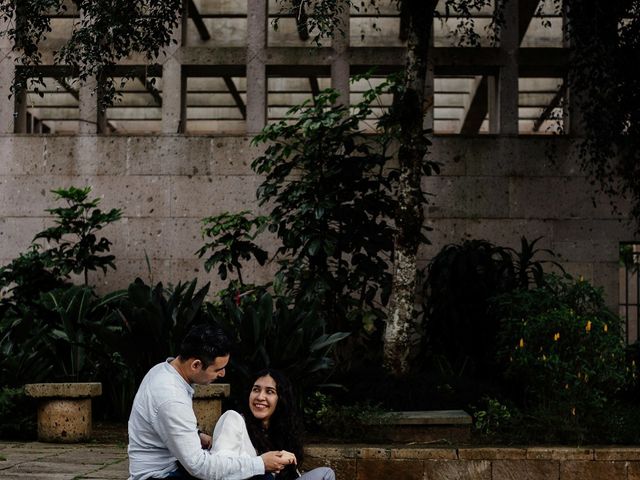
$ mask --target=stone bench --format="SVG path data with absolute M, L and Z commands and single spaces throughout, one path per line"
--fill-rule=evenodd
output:
M 38 439 L 43 442 L 60 442 L 69 443 L 85 441 L 90 438 L 92 427 L 92 398 L 102 394 L 102 383 L 38 383 L 25 385 L 25 395 L 39 400 L 37 417 L 38 427 Z
M 462 410 L 435 410 L 433 411 L 415 411 L 389 412 L 385 414 L 377 421 L 370 422 L 372 433 L 377 437 L 384 440 L 394 442 L 407 442 L 430 443 L 442 441 L 453 442 L 464 442 L 470 439 L 471 433 L 472 417 Z
M 213 383 L 208 385 L 194 385 L 193 408 L 197 421 L 199 430 L 211 434 L 216 423 L 222 412 L 222 399 L 230 396 L 230 385 Z

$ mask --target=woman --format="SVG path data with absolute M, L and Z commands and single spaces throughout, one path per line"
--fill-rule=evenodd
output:
M 335 475 L 332 469 L 325 467 L 320 467 L 300 475 L 295 465 L 303 462 L 303 448 L 301 440 L 301 422 L 298 415 L 291 384 L 281 372 L 273 369 L 266 369 L 256 375 L 249 394 L 249 400 L 244 409 L 244 416 L 232 410 L 225 412 L 217 422 L 213 434 L 212 454 L 244 456 L 253 456 L 274 450 L 285 450 L 284 454 L 291 459 L 291 464 L 275 475 L 277 480 L 287 480 L 299 478 L 306 480 L 335 480 Z M 272 474 L 266 474 L 263 478 L 272 479 Z

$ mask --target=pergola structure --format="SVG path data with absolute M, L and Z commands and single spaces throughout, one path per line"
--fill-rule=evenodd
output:
M 316 46 L 300 21 L 292 16 L 280 18 L 277 31 L 270 25 L 281 9 L 275 0 L 187 0 L 186 13 L 175 37 L 178 41 L 153 65 L 146 65 L 143 59 L 132 57 L 109 72 L 119 84 L 122 77 L 131 77 L 119 87 L 120 99 L 103 113 L 96 108 L 95 81 L 80 85 L 67 67 L 53 64 L 53 53 L 65 42 L 79 14 L 71 1 L 66 13 L 52 19 L 52 30 L 43 46 L 44 62 L 39 71 L 45 81 L 38 95 L 34 87 L 0 108 L 2 133 L 207 134 L 254 134 L 268 122 L 282 119 L 289 108 L 332 86 L 342 93 L 342 101 L 359 102 L 362 92 L 391 72 L 403 67 L 405 30 L 393 0 L 376 1 L 377 8 L 354 7 L 342 18 L 345 33 Z M 545 134 L 558 132 L 566 119 L 566 91 L 564 79 L 569 54 L 563 41 L 563 19 L 549 2 L 542 0 L 519 0 L 506 10 L 506 27 L 499 46 L 490 45 L 487 31 L 492 11 L 488 8 L 475 14 L 475 29 L 480 36 L 480 47 L 460 46 L 451 34 L 459 18 L 436 18 L 428 83 L 434 106 L 426 123 L 437 134 L 501 133 L 506 134 Z M 5 57 L 0 66 L 1 93 L 6 99 L 16 66 L 12 59 Z M 350 77 L 373 69 L 371 80 L 349 83 Z M 392 99 L 383 97 L 380 108 L 387 106 Z

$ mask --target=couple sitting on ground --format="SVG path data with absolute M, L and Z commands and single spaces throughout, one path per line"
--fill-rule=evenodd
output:
M 217 422 L 212 437 L 197 430 L 197 422 L 192 408 L 193 384 L 208 384 L 223 376 L 229 359 L 230 343 L 218 325 L 194 326 L 185 337 L 180 347 L 179 355 L 153 367 L 144 378 L 135 397 L 128 425 L 129 443 L 130 480 L 152 480 L 159 479 L 184 480 L 238 480 L 250 478 L 264 480 L 287 480 L 299 477 L 305 480 L 335 480 L 334 472 L 330 468 L 320 467 L 300 475 L 298 467 L 302 460 L 303 451 L 300 436 L 301 423 L 298 415 L 290 382 L 278 371 L 266 370 L 255 375 L 244 416 L 231 410 L 224 413 Z

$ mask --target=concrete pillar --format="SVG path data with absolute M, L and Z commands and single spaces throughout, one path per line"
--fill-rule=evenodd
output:
M 162 61 L 162 133 L 185 133 L 187 124 L 187 80 L 182 73 L 182 63 L 180 59 L 180 51 L 185 42 L 186 26 L 187 17 L 186 12 L 186 1 L 182 7 L 182 15 L 173 33 L 171 43 L 166 48 Z
M 14 99 L 15 97 L 14 113 L 13 115 L 15 119 L 14 132 L 17 133 L 28 133 L 27 98 L 26 91 L 21 91 L 14 95 Z
M 186 79 L 182 73 L 182 66 L 179 57 L 180 49 L 184 43 L 186 28 L 185 24 L 187 17 L 183 7 L 183 14 L 181 19 L 172 36 L 177 43 L 172 42 L 165 52 L 165 59 L 162 65 L 162 133 L 169 134 L 183 133 L 186 129 Z
M 505 25 L 501 28 L 500 41 L 500 47 L 504 62 L 499 68 L 498 79 L 499 124 L 500 134 L 518 134 L 518 62 L 519 39 L 518 2 L 514 0 L 501 0 L 503 4 Z
M 0 37 L 0 134 L 5 134 L 14 133 L 15 124 L 14 117 L 14 102 L 7 100 L 11 94 L 11 88 L 15 74 L 15 59 L 12 50 L 13 42 L 4 35 Z M 6 32 L 9 28 L 9 24 L 0 17 L 0 32 Z
M 246 81 L 247 87 L 246 130 L 248 134 L 258 134 L 267 123 L 267 104 L 268 86 L 266 74 L 266 59 L 268 8 L 268 0 L 249 0 L 247 7 L 247 52 Z
M 162 133 L 169 134 L 184 133 L 186 126 L 186 79 L 182 74 L 182 64 L 172 56 L 163 63 L 162 76 Z
M 498 134 L 500 130 L 500 122 L 499 124 L 500 117 L 499 110 L 500 112 L 500 107 L 498 91 L 498 79 L 496 75 L 490 75 L 487 79 L 488 96 L 487 94 L 489 125 L 489 133 L 494 134 Z
M 80 82 L 78 93 L 78 106 L 79 110 L 78 115 L 79 120 L 78 131 L 79 134 L 94 134 L 98 133 L 99 116 L 98 105 L 98 82 L 96 76 L 91 76 Z M 81 10 L 80 15 L 82 17 L 86 16 L 85 12 Z
M 338 0 L 343 3 L 344 8 L 338 20 L 340 26 L 335 29 L 332 41 L 333 55 L 331 65 L 331 80 L 332 88 L 339 92 L 340 96 L 337 103 L 348 106 L 350 102 L 349 96 L 350 88 L 350 70 L 348 50 L 349 50 L 350 20 L 349 2 L 342 0 Z
M 589 100 L 571 87 L 574 80 L 569 73 L 567 80 L 568 84 L 565 96 L 565 107 L 563 113 L 563 128 L 566 133 L 575 136 L 585 136 L 584 111 L 582 103 Z M 575 32 L 571 32 L 570 23 L 571 13 L 566 3 L 563 3 L 563 47 L 569 49 L 576 43 Z
M 83 134 L 94 134 L 98 133 L 98 122 L 99 118 L 97 89 L 98 83 L 96 77 L 92 76 L 81 82 L 78 92 L 79 97 L 78 101 L 79 105 L 79 122 L 78 133 Z

